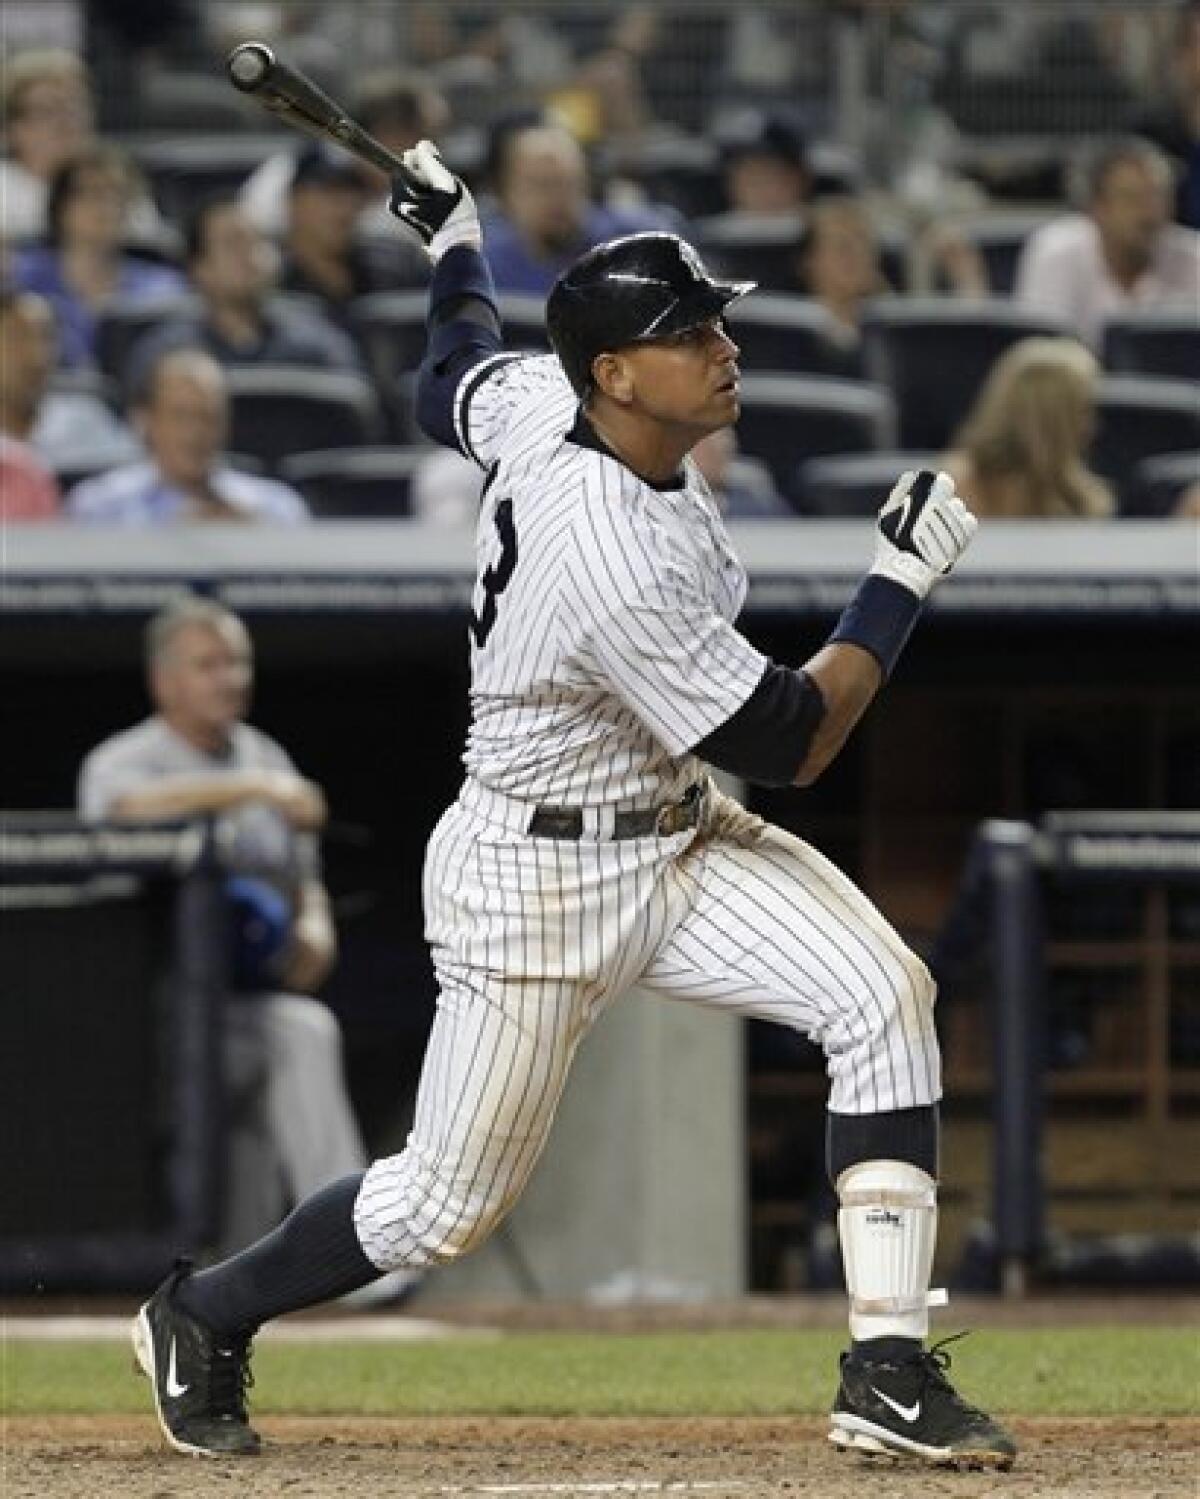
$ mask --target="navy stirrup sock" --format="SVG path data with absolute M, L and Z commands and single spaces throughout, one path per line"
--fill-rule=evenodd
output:
M 314 1305 L 358 1289 L 384 1274 L 365 1255 L 354 1227 L 353 1210 L 364 1173 L 357 1173 L 325 1187 L 301 1203 L 278 1228 L 229 1260 L 184 1279 L 176 1294 L 180 1306 L 220 1335 L 239 1337 L 253 1334 L 262 1323 L 284 1313 Z

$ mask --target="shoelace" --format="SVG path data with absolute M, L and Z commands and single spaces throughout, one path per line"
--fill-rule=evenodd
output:
M 247 1395 L 254 1382 L 249 1357 L 251 1339 L 245 1338 L 227 1346 L 215 1349 L 209 1372 L 209 1411 L 215 1416 L 245 1421 Z
M 945 1351 L 948 1345 L 967 1337 L 971 1330 L 966 1329 L 943 1339 L 916 1355 L 913 1361 L 919 1365 L 924 1375 L 926 1384 L 931 1384 L 948 1397 L 958 1409 L 972 1416 L 986 1420 L 987 1416 L 961 1397 L 948 1380 L 947 1374 L 952 1362 L 951 1355 Z

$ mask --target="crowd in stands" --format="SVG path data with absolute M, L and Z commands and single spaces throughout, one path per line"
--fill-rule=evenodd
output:
M 947 84 L 953 69 L 1018 60 L 1027 41 L 1007 22 L 987 32 L 947 20 L 944 6 L 840 0 L 834 18 L 751 5 L 730 18 L 680 14 L 677 35 L 658 7 L 573 7 L 546 15 L 453 6 L 410 6 L 402 62 L 356 79 L 345 75 L 347 17 L 277 5 L 279 45 L 337 89 L 352 89 L 355 114 L 395 152 L 431 136 L 470 181 L 484 211 L 484 247 L 518 347 L 545 346 L 537 308 L 560 271 L 587 247 L 619 234 L 664 227 L 688 236 L 716 271 L 753 278 L 773 298 L 774 329 L 755 323 L 752 297 L 735 329 L 747 373 L 776 375 L 771 401 L 801 405 L 821 380 L 824 402 L 881 386 L 892 416 L 860 439 L 799 447 L 786 419 L 750 422 L 707 455 L 731 517 L 830 512 L 805 486 L 806 461 L 880 448 L 946 463 L 981 514 L 1099 517 L 1144 511 L 1138 464 L 1165 450 L 1194 454 L 1195 485 L 1183 479 L 1168 509 L 1194 513 L 1200 483 L 1200 2 L 1155 6 L 1154 22 L 1119 7 L 1073 38 L 1111 82 L 1114 128 L 1065 145 L 1078 170 L 1049 193 L 1003 194 L 996 181 L 953 164 L 945 131 L 969 129 L 970 111 Z M 327 401 L 352 407 L 363 445 L 420 446 L 408 401 L 422 342 L 426 258 L 386 211 L 386 179 L 330 145 L 270 133 L 258 158 L 220 151 L 238 129 L 205 131 L 206 151 L 163 160 L 105 93 L 104 31 L 92 25 L 93 69 L 66 49 L 30 47 L 4 59 L 0 186 L 0 513 L 6 519 L 144 525 L 224 519 L 291 522 L 331 511 L 311 488 L 303 496 L 281 481 L 278 437 L 256 450 L 253 423 L 235 420 L 253 367 L 258 401 L 278 371 L 277 416 L 285 422 L 297 371 L 344 374 Z M 829 62 L 836 19 L 887 42 L 891 64 L 920 108 L 884 114 L 896 138 L 883 140 L 870 115 L 854 151 L 834 140 L 828 95 L 808 88 L 818 55 Z M 434 452 L 397 495 L 396 512 L 450 525 L 469 520 L 476 480 L 470 469 Z M 220 46 L 239 39 L 237 7 L 213 5 L 203 18 L 180 2 L 155 62 L 219 74 Z M 297 407 L 292 451 L 312 449 L 314 428 Z M 121 142 L 96 134 L 109 117 L 122 122 Z M 866 46 L 861 54 L 869 86 L 881 59 Z M 916 338 L 916 375 L 895 345 Z M 666 62 L 686 58 L 690 89 Z

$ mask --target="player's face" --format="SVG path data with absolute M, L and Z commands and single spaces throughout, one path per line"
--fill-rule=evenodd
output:
M 631 346 L 622 352 L 633 371 L 634 402 L 649 416 L 668 423 L 707 432 L 733 424 L 740 413 L 738 359 L 740 350 L 730 335 L 723 318 L 719 316 L 661 340 Z
M 200 623 L 180 628 L 154 672 L 153 686 L 156 701 L 165 714 L 187 731 L 206 737 L 227 731 L 247 710 L 252 682 L 252 660 L 249 639 L 240 623 L 230 620 L 216 624 Z

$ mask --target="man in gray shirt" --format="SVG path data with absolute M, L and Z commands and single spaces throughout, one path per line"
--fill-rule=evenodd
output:
M 101 743 L 84 761 L 78 787 L 79 812 L 88 821 L 147 821 L 212 816 L 220 857 L 231 872 L 230 885 L 256 937 L 243 957 L 242 992 L 229 996 L 224 1013 L 224 1060 L 231 1150 L 222 1237 L 226 1252 L 272 1227 L 290 1204 L 330 1181 L 363 1168 L 367 1158 L 345 1087 L 339 1025 L 328 1007 L 311 995 L 335 964 L 336 940 L 328 896 L 320 874 L 317 835 L 326 820 L 325 800 L 319 786 L 300 776 L 281 745 L 241 720 L 249 701 L 253 664 L 249 636 L 238 617 L 213 603 L 188 595 L 151 620 L 147 633 L 148 682 L 158 713 Z

